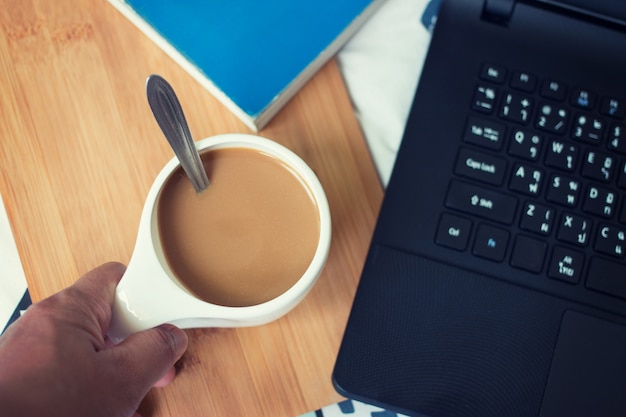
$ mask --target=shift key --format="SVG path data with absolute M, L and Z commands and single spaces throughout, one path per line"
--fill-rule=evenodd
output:
M 446 207 L 466 213 L 483 217 L 498 222 L 506 224 L 510 224 L 514 221 L 518 201 L 515 197 L 496 191 L 490 189 L 459 181 L 453 180 L 450 184 L 445 203 Z

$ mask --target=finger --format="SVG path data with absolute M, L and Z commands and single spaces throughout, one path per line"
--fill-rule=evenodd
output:
M 159 388 L 167 386 L 175 378 L 176 374 L 176 370 L 173 365 L 153 386 Z M 108 337 L 105 337 L 105 347 L 110 348 L 116 346 Z
M 176 370 L 173 365 L 153 386 L 159 388 L 167 386 L 175 378 L 176 374 Z M 110 348 L 116 346 L 108 337 L 105 337 L 105 347 Z
M 164 387 L 171 383 L 175 377 L 176 376 L 176 372 L 175 367 L 171 367 L 166 373 L 166 374 L 159 379 L 153 386 L 159 388 Z
M 111 306 L 115 296 L 115 288 L 125 272 L 125 266 L 119 263 L 107 263 L 96 268 L 86 274 L 69 287 L 33 305 L 30 309 L 45 312 L 43 316 L 54 317 L 57 323 L 63 323 L 71 328 L 78 329 L 90 335 L 89 341 L 99 350 L 104 344 L 103 338 L 111 318 Z
M 75 282 L 72 287 L 84 293 L 91 300 L 101 301 L 111 306 L 115 293 L 115 288 L 124 275 L 126 268 L 123 264 L 115 262 L 108 262 L 88 272 Z
M 165 324 L 155 328 L 131 335 L 118 345 L 106 350 L 107 354 L 115 355 L 119 365 L 116 369 L 123 373 L 122 380 L 131 384 L 143 387 L 146 392 L 162 378 L 164 378 L 169 371 L 186 350 L 188 342 L 185 332 L 173 325 Z
M 111 308 L 115 295 L 115 288 L 124 275 L 126 268 L 122 263 L 110 262 L 102 265 L 88 272 L 71 286 L 64 291 L 73 301 L 78 307 L 82 309 L 84 314 L 93 318 L 103 334 L 108 327 L 111 315 Z

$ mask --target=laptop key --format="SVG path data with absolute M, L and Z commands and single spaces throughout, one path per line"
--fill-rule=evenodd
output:
M 532 161 L 538 161 L 541 149 L 541 145 L 543 140 L 542 136 L 531 131 L 519 129 L 515 129 L 512 134 L 512 138 L 509 143 L 508 153 L 512 156 L 523 158 Z
M 590 109 L 594 108 L 596 100 L 597 94 L 591 91 L 584 89 L 577 88 L 572 91 L 572 95 L 570 99 L 570 103 L 575 106 L 585 109 Z
M 604 259 L 595 256 L 591 261 L 587 274 L 586 286 L 590 289 L 617 297 L 626 299 L 626 265 Z
M 567 88 L 563 83 L 553 80 L 545 80 L 542 84 L 540 92 L 540 96 L 554 100 L 561 101 L 565 99 Z
M 544 103 L 539 106 L 539 114 L 537 118 L 535 126 L 538 128 L 551 133 L 559 134 L 563 134 L 566 130 L 568 123 L 569 112 L 565 107 L 557 106 L 552 104 Z
M 603 182 L 609 182 L 612 180 L 613 168 L 615 164 L 615 158 L 611 155 L 594 151 L 588 151 L 583 161 L 582 172 L 583 176 L 595 180 Z
M 603 99 L 600 108 L 600 112 L 605 115 L 611 116 L 618 119 L 623 119 L 626 115 L 626 101 L 620 99 L 607 97 Z
M 443 213 L 440 219 L 435 239 L 436 243 L 443 246 L 462 251 L 466 249 L 472 226 L 472 221 L 468 219 L 447 213 Z
M 543 178 L 543 172 L 540 170 L 533 167 L 517 163 L 513 169 L 509 187 L 511 190 L 532 196 L 538 195 L 540 191 Z
M 558 239 L 564 242 L 575 244 L 581 246 L 586 246 L 589 239 L 589 234 L 591 227 L 591 221 L 587 219 L 572 213 L 564 212 L 561 217 L 561 219 L 557 233 L 557 239 Z
M 504 259 L 509 238 L 509 232 L 506 230 L 484 224 L 479 226 L 474 243 L 472 253 L 477 256 L 498 262 L 502 261 Z
M 528 92 L 532 92 L 536 89 L 537 79 L 534 75 L 521 71 L 515 71 L 512 75 L 510 83 L 511 87 L 518 90 Z
M 600 225 L 597 232 L 597 236 L 594 247 L 594 250 L 601 253 L 620 258 L 624 257 L 626 253 L 626 231 L 624 228 L 607 225 Z
M 504 159 L 491 155 L 468 149 L 460 148 L 455 169 L 456 174 L 481 181 L 489 184 L 498 185 L 502 184 L 504 179 L 507 164 Z
M 620 124 L 612 124 L 609 129 L 608 136 L 608 148 L 616 151 L 622 154 L 626 154 L 626 125 Z
M 446 198 L 445 205 L 449 208 L 470 214 L 477 215 L 500 223 L 511 224 L 515 216 L 518 202 L 517 198 L 511 196 L 497 191 L 459 181 L 453 180 L 450 184 Z
M 486 148 L 496 150 L 500 150 L 504 141 L 505 130 L 506 128 L 504 124 L 495 122 L 490 120 L 476 117 L 469 117 L 463 141 Z
M 570 144 L 557 140 L 552 140 L 549 144 L 547 150 L 545 160 L 546 165 L 570 172 L 575 170 L 579 152 L 579 147 L 576 145 Z
M 597 117 L 584 114 L 578 114 L 574 119 L 571 135 L 572 139 L 586 142 L 598 145 L 604 137 L 605 121 Z
M 477 111 L 485 113 L 490 113 L 494 110 L 495 104 L 497 100 L 498 93 L 496 89 L 490 86 L 484 85 L 479 85 L 476 89 L 473 102 L 472 108 Z
M 482 68 L 480 75 L 480 77 L 484 80 L 496 83 L 501 84 L 505 81 L 507 72 L 505 68 L 497 64 L 485 63 Z
M 514 267 L 537 273 L 541 271 L 544 262 L 545 256 L 548 246 L 546 242 L 541 240 L 522 235 L 518 235 L 515 240 L 510 263 Z
M 552 255 L 548 269 L 548 276 L 552 278 L 567 282 L 574 284 L 578 282 L 580 278 L 582 269 L 584 262 L 584 254 L 566 247 L 560 246 L 555 246 Z
M 546 196 L 546 200 L 562 205 L 570 207 L 574 207 L 577 205 L 579 197 L 581 185 L 577 179 L 558 175 L 553 175 L 550 180 Z
M 594 186 L 589 186 L 585 195 L 582 208 L 586 212 L 600 217 L 611 218 L 615 211 L 618 197 L 614 191 L 612 190 Z
M 552 225 L 555 214 L 555 210 L 550 207 L 532 202 L 527 202 L 524 206 L 520 223 L 520 228 L 535 233 L 546 236 L 550 234 L 552 230 Z
M 527 124 L 533 109 L 533 101 L 526 96 L 514 93 L 507 93 L 503 99 L 503 103 L 500 109 L 499 116 L 500 118 L 522 124 Z

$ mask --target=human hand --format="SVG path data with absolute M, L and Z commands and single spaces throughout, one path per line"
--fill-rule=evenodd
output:
M 105 336 L 110 322 L 115 289 L 125 270 L 123 264 L 107 263 L 87 273 L 73 285 L 30 307 L 21 318 L 11 325 L 0 339 L 0 414 L 13 417 L 29 416 L 62 417 L 86 416 L 123 417 L 133 416 L 141 401 L 153 385 L 166 385 L 174 377 L 173 366 L 187 348 L 187 336 L 183 331 L 172 325 L 164 325 L 132 335 L 114 347 Z

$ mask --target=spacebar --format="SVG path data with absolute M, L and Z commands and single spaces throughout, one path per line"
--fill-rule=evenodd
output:
M 476 215 L 499 222 L 508 224 L 512 223 L 516 212 L 517 204 L 517 198 L 493 190 L 459 181 L 453 180 L 450 184 L 447 195 L 445 205 L 450 208 L 470 214 Z
M 593 290 L 621 298 L 626 299 L 626 265 L 621 264 L 600 258 L 592 258 L 587 275 L 587 287 Z

